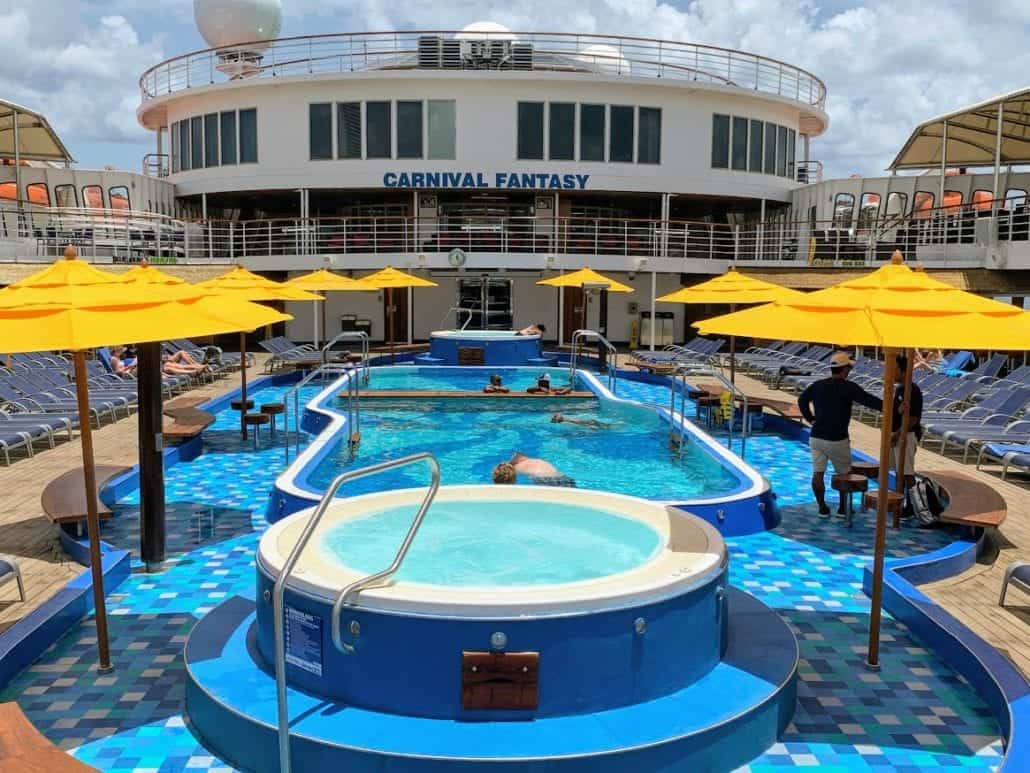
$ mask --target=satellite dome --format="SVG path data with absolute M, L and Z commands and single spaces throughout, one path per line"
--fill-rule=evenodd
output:
M 515 41 L 517 40 L 516 36 L 506 27 L 498 23 L 487 21 L 478 21 L 467 25 L 459 32 L 454 35 L 455 39 L 462 40 L 481 40 L 485 39 Z
M 595 72 L 606 74 L 619 74 L 626 75 L 631 73 L 631 67 L 629 62 L 618 49 L 610 45 L 602 44 L 595 44 L 581 49 L 576 59 L 585 63 Z
M 211 48 L 224 49 L 255 41 L 269 41 L 279 36 L 282 23 L 282 11 L 281 0 L 194 0 L 194 19 L 200 33 Z M 267 47 L 267 42 L 246 47 L 251 51 L 260 51 Z

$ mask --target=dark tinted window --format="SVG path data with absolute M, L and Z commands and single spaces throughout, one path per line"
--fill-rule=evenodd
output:
M 549 159 L 554 160 L 574 160 L 575 124 L 575 104 L 569 103 L 551 103 L 549 107 Z
M 191 170 L 190 135 L 190 124 L 188 119 L 179 122 L 179 160 L 181 170 L 186 171 Z
M 332 132 L 332 105 L 328 103 L 309 104 L 309 139 L 310 159 L 315 160 L 333 158 Z
M 191 165 L 193 169 L 201 169 L 204 165 L 203 142 L 203 121 L 202 117 L 198 116 L 190 119 L 191 127 Z
M 366 103 L 366 124 L 367 128 L 366 143 L 367 158 L 392 158 L 391 107 L 391 102 L 374 101 Z
M 778 132 L 777 169 L 777 175 L 782 176 L 786 176 L 787 172 L 787 128 L 780 126 L 776 128 Z
M 544 115 L 542 103 L 519 102 L 517 114 L 517 159 L 543 159 L 544 155 L 543 148 L 544 142 L 543 119 Z
M 656 164 L 660 163 L 661 141 L 661 109 L 639 107 L 638 144 L 637 163 L 645 163 Z
M 258 163 L 258 143 L 256 113 L 256 109 L 239 110 L 239 157 L 240 163 Z
M 767 174 L 774 174 L 776 170 L 776 124 L 765 122 L 765 143 L 763 171 Z
M 421 101 L 397 101 L 397 158 L 423 158 L 423 105 Z
M 616 162 L 633 162 L 634 108 L 627 106 L 611 106 L 611 129 L 609 155 L 610 160 Z
M 750 133 L 749 144 L 750 148 L 749 165 L 749 171 L 761 173 L 763 166 L 763 122 L 758 120 L 750 120 Z
M 732 123 L 732 168 L 735 170 L 747 170 L 748 137 L 748 119 L 738 117 L 734 117 Z
M 237 163 L 237 124 L 235 111 L 221 112 L 220 118 L 221 128 L 221 163 L 224 165 L 228 164 L 233 165 Z
M 211 113 L 204 116 L 205 158 L 205 166 L 212 167 L 219 165 L 219 134 L 218 113 Z
M 345 159 L 361 159 L 361 106 L 359 102 L 339 103 L 337 107 L 337 148 L 338 158 Z
M 179 127 L 179 122 L 173 122 L 170 127 L 170 143 L 171 171 L 173 174 L 179 172 L 181 168 L 180 166 Z
M 788 164 L 787 174 L 797 180 L 795 165 L 796 151 L 796 131 L 791 129 L 787 133 L 787 166 Z
M 584 104 L 580 108 L 580 161 L 605 161 L 605 136 L 606 110 L 604 105 Z
M 713 168 L 725 169 L 729 167 L 729 145 L 730 117 L 726 115 L 714 114 L 713 118 L 712 141 L 712 154 L 711 163 Z

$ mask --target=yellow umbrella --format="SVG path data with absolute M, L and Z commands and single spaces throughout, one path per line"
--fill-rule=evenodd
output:
M 379 288 L 364 280 L 350 278 L 324 269 L 320 269 L 288 280 L 285 285 L 292 288 L 323 293 L 333 291 L 375 291 Z M 321 331 L 323 341 L 328 342 L 325 320 L 325 302 L 321 307 Z M 316 329 L 315 343 L 316 347 L 320 344 Z
M 84 349 L 116 343 L 136 343 L 181 336 L 218 334 L 277 321 L 288 317 L 278 312 L 255 305 L 247 310 L 246 319 L 235 320 L 207 314 L 212 308 L 198 292 L 189 299 L 171 300 L 160 292 L 141 287 L 128 292 L 120 276 L 103 271 L 75 259 L 75 248 L 67 247 L 64 259 L 0 291 L 0 350 L 11 353 L 72 349 L 79 418 L 87 512 L 87 517 L 100 672 L 111 671 L 99 536 L 99 523 L 85 354 Z
M 566 287 L 579 287 L 585 291 L 591 289 L 603 289 L 612 292 L 633 292 L 633 288 L 616 281 L 587 267 L 579 270 L 547 279 L 538 281 L 536 284 L 561 288 Z M 586 300 L 584 297 L 582 307 L 582 325 L 585 329 L 587 325 L 587 307 Z
M 361 280 L 377 288 L 385 289 L 387 293 L 387 326 L 389 333 L 389 344 L 392 365 L 394 360 L 393 307 L 392 298 L 393 289 L 397 288 L 422 287 L 436 287 L 437 283 L 398 270 L 388 266 L 387 267 L 371 275 L 362 278 Z
M 322 296 L 304 290 L 288 287 L 284 284 L 273 281 L 249 271 L 241 266 L 237 266 L 228 272 L 212 279 L 197 283 L 196 287 L 207 290 L 220 297 L 248 301 L 281 301 L 300 300 L 322 301 Z M 246 333 L 240 331 L 241 379 L 241 400 L 240 423 L 241 435 L 243 439 L 247 439 L 247 429 L 245 421 L 247 397 L 246 362 Z
M 801 292 L 739 273 L 731 266 L 725 274 L 689 287 L 683 287 L 676 291 L 655 299 L 661 302 L 673 302 L 685 304 L 729 304 L 731 313 L 737 304 L 746 304 L 767 303 L 782 299 L 799 298 L 805 296 Z M 730 336 L 730 370 L 731 382 L 735 382 L 735 336 Z
M 696 323 L 701 332 L 737 335 L 755 335 L 816 342 L 883 347 L 885 351 L 884 386 L 878 488 L 887 493 L 893 416 L 891 408 L 895 378 L 895 364 L 898 351 L 913 348 L 1025 349 L 1030 341 L 1030 313 L 960 290 L 905 266 L 899 252 L 895 252 L 891 262 L 870 274 L 796 299 L 787 299 Z M 887 495 L 878 497 L 868 658 L 869 667 L 878 667 L 880 614 L 886 533 Z M 911 388 L 911 355 L 903 382 L 903 403 L 907 404 Z M 907 433 L 900 432 L 898 458 L 903 460 Z M 907 406 L 902 415 L 903 427 L 907 422 Z

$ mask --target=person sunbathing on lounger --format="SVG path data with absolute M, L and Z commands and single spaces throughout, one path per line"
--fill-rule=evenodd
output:
M 506 394 L 510 392 L 510 389 L 502 384 L 502 377 L 498 374 L 492 374 L 489 379 L 489 384 L 482 389 L 484 393 Z
M 185 351 L 179 351 L 172 355 L 162 354 L 162 373 L 166 375 L 185 375 L 192 376 L 211 371 L 209 367 L 198 362 L 194 359 Z
M 120 376 L 135 376 L 136 372 L 136 359 L 130 359 L 127 355 L 127 348 L 124 346 L 116 346 L 111 349 L 110 360 L 113 373 Z

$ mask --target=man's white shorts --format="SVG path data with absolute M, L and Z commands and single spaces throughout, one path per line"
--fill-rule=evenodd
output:
M 809 443 L 812 459 L 813 473 L 825 473 L 827 466 L 827 462 L 832 462 L 835 474 L 845 474 L 849 472 L 851 467 L 851 446 L 849 438 L 833 441 L 810 437 Z
M 915 434 L 910 432 L 907 437 L 905 452 L 904 476 L 911 476 L 915 474 L 914 460 L 918 441 Z M 898 446 L 894 445 L 891 449 L 891 469 L 897 471 L 898 467 L 898 462 L 897 458 Z

